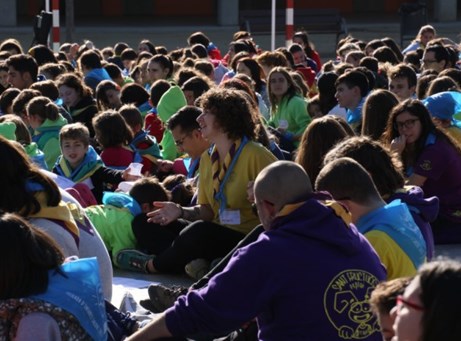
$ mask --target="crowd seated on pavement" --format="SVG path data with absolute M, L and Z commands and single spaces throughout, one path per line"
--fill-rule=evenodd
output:
M 0 182 L 5 193 L 0 200 L 0 241 L 4 252 L 0 268 L 0 338 L 25 340 L 43 332 L 42 340 L 123 340 L 174 339 L 221 340 L 378 340 L 411 341 L 460 339 L 459 319 L 461 264 L 453 260 L 436 258 L 435 246 L 461 243 L 461 47 L 426 24 L 408 46 L 401 47 L 389 36 L 366 41 L 348 36 L 338 42 L 333 60 L 323 60 L 305 30 L 294 33 L 290 48 L 280 47 L 272 51 L 263 51 L 248 31 L 236 31 L 225 51 L 201 31 L 184 38 L 184 46 L 170 51 L 159 43 L 140 37 L 138 47 L 119 42 L 112 46 L 96 46 L 91 42 L 65 42 L 57 52 L 41 44 L 26 52 L 14 37 L 0 43 L 0 163 Z M 172 287 L 152 283 L 140 305 L 154 313 L 143 323 L 111 306 L 113 269 L 146 274 L 181 274 L 197 281 L 189 287 Z

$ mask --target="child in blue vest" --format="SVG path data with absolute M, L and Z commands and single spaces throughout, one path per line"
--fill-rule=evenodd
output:
M 58 159 L 53 169 L 54 173 L 65 177 L 71 180 L 75 183 L 82 183 L 88 186 L 99 203 L 102 202 L 103 189 L 114 188 L 123 180 L 135 180 L 138 178 L 129 174 L 128 170 L 123 171 L 111 169 L 105 166 L 102 160 L 95 150 L 90 144 L 90 137 L 88 128 L 79 122 L 67 125 L 61 129 L 60 136 L 60 143 L 62 155 Z

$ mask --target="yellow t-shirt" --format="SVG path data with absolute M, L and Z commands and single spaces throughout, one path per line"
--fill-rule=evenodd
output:
M 456 126 L 450 126 L 450 127 L 446 129 L 447 133 L 459 143 L 461 143 L 461 129 Z
M 246 234 L 251 231 L 254 227 L 260 223 L 258 217 L 253 214 L 251 204 L 247 198 L 247 185 L 249 181 L 254 181 L 261 170 L 271 163 L 277 160 L 273 154 L 259 143 L 250 141 L 244 146 L 226 183 L 223 191 L 227 201 L 227 208 L 231 210 L 239 210 L 240 224 L 236 225 L 225 224 L 232 229 Z M 198 204 L 208 204 L 213 210 L 215 223 L 221 224 L 219 214 L 220 203 L 214 199 L 213 192 L 212 167 L 211 160 L 208 150 L 202 154 L 200 162 L 199 171 L 200 176 L 199 180 L 198 197 Z
M 391 237 L 382 231 L 372 230 L 364 235 L 376 251 L 381 261 L 385 266 L 387 270 L 387 279 L 389 280 L 401 277 L 413 276 L 417 274 L 417 270 L 409 257 Z

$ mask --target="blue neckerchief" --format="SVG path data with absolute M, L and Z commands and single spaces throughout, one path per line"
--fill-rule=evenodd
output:
M 141 208 L 139 204 L 134 198 L 127 194 L 119 192 L 104 192 L 103 194 L 102 203 L 105 205 L 110 205 L 114 206 L 118 208 L 127 208 L 134 217 L 142 213 Z
M 149 134 L 148 130 L 142 130 L 136 134 L 130 144 L 130 146 L 133 145 L 135 146 L 140 142 L 144 140 L 149 140 L 154 144 L 158 144 L 156 137 Z M 137 149 L 136 147 L 133 149 Z
M 103 68 L 95 68 L 88 72 L 85 76 L 85 78 L 88 77 L 94 78 L 100 80 L 100 81 L 105 80 L 112 80 L 107 71 Z
M 427 137 L 425 142 L 425 146 L 427 146 L 435 144 L 436 140 L 436 138 L 435 134 L 431 133 L 429 133 Z
M 231 162 L 221 183 L 220 184 L 219 190 L 215 195 L 215 199 L 220 203 L 220 207 L 219 211 L 222 212 L 226 209 L 227 205 L 227 199 L 225 195 L 224 194 L 224 188 L 227 181 L 235 166 L 235 164 L 240 155 L 242 151 L 244 146 L 249 142 L 249 140 L 245 135 L 242 139 L 241 143 Z
M 187 178 L 189 179 L 194 178 L 196 170 L 197 170 L 199 166 L 200 158 L 196 158 L 198 159 L 193 160 L 188 169 L 188 170 Z
M 107 340 L 107 320 L 105 310 L 105 304 L 99 274 L 98 264 L 96 258 L 88 258 L 84 259 L 80 259 L 63 264 L 60 268 L 61 273 L 55 270 L 48 271 L 49 282 L 46 292 L 30 297 L 48 302 L 63 309 L 73 315 L 92 339 L 98 341 Z
M 209 52 L 215 49 L 217 49 L 216 45 L 214 43 L 210 42 L 207 47 L 207 52 Z
M 33 192 L 45 191 L 44 190 L 44 186 L 36 182 L 30 180 L 26 180 L 25 187 L 26 191 L 30 193 Z
M 140 154 L 141 158 L 141 164 L 142 162 L 142 157 L 145 156 L 149 158 L 149 155 L 153 157 L 159 159 L 163 158 L 162 152 L 161 154 L 160 148 L 156 139 L 155 136 L 149 135 L 148 131 L 142 130 L 136 134 L 129 146 L 134 151 Z M 137 144 L 144 141 L 150 143 L 150 147 L 143 149 L 138 148 Z
M 103 161 L 91 145 L 88 149 L 83 160 L 77 168 L 73 170 L 70 166 L 67 160 L 61 155 L 56 162 L 55 167 L 59 175 L 63 176 L 75 182 L 80 182 L 93 175 L 95 171 L 104 165 Z
M 149 101 L 146 101 L 146 102 L 138 106 L 138 110 L 142 113 L 143 112 L 150 112 L 150 111 L 152 107 L 149 103 Z
M 157 109 L 156 107 L 152 107 L 148 112 L 149 113 L 158 114 Z
M 362 118 L 362 108 L 366 98 L 366 96 L 365 95 L 360 101 L 357 107 L 353 110 L 347 109 L 347 123 L 349 124 L 353 124 L 360 121 Z
M 45 155 L 44 153 L 40 151 L 40 153 L 35 154 L 37 155 L 29 156 L 34 164 L 38 166 L 40 168 L 46 170 L 48 170 L 48 167 L 45 161 Z
M 436 140 L 436 136 L 432 133 L 429 133 L 426 139 L 425 144 L 426 147 L 430 145 L 431 145 L 435 144 Z M 406 171 L 407 178 L 413 174 L 414 170 L 414 169 L 411 165 Z

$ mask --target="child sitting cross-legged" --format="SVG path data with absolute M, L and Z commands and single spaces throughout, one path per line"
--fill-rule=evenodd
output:
M 104 192 L 102 205 L 88 206 L 85 211 L 91 221 L 101 236 L 110 254 L 115 256 L 120 250 L 127 249 L 132 249 L 138 246 L 135 235 L 132 229 L 132 221 L 136 216 L 154 210 L 152 203 L 155 201 L 165 201 L 169 200 L 169 192 L 153 177 L 146 177 L 136 181 L 133 185 L 128 194 L 121 192 Z M 114 263 L 117 260 L 112 256 Z
M 114 189 L 122 180 L 137 180 L 138 176 L 129 175 L 129 170 L 124 171 L 111 169 L 106 167 L 98 154 L 90 144 L 90 136 L 88 128 L 81 123 L 73 123 L 63 127 L 60 132 L 60 144 L 62 155 L 58 159 L 53 169 L 54 173 L 65 177 L 71 180 L 75 183 L 84 183 L 91 191 L 99 204 L 102 202 L 102 194 L 105 187 L 112 186 Z

